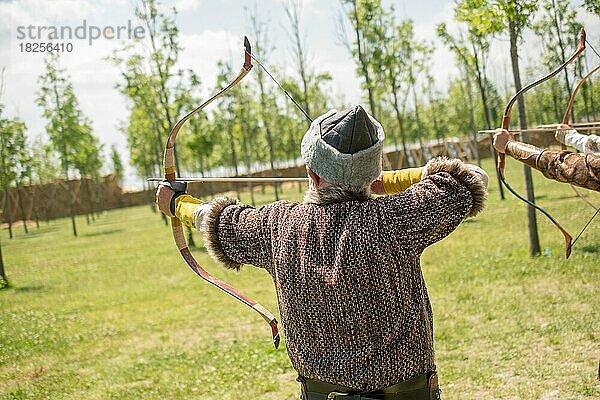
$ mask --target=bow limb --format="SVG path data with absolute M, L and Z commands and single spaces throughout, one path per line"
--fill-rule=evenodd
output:
M 573 124 L 568 124 L 571 117 L 574 104 L 575 97 L 577 93 L 582 86 L 589 77 L 600 69 L 600 64 L 587 73 L 578 83 L 574 89 L 570 97 L 569 101 L 568 106 L 561 122 L 562 125 L 569 125 L 573 128 Z M 578 197 L 593 208 L 595 210 L 600 209 L 590 201 L 582 194 L 571 184 L 569 184 L 570 186 Z M 578 236 L 575 240 L 580 236 Z
M 568 105 L 562 120 L 562 124 L 569 125 L 569 120 L 571 116 L 572 111 L 576 94 L 585 82 L 589 77 L 600 69 L 600 64 L 590 71 L 581 79 L 574 89 L 570 97 Z
M 502 120 L 502 129 L 509 130 L 512 107 L 517 99 L 526 92 L 538 85 L 548 80 L 556 75 L 572 62 L 585 50 L 586 36 L 585 30 L 582 28 L 580 32 L 578 47 L 570 57 L 561 65 L 549 74 L 534 82 L 524 87 L 515 94 L 509 101 L 506 107 Z M 507 182 L 504 173 L 505 157 L 505 153 L 498 153 L 498 162 L 497 167 L 501 181 L 510 192 L 518 198 L 542 213 L 549 219 L 562 234 L 565 240 L 566 252 L 566 258 L 570 257 L 572 244 L 572 237 L 549 213 L 542 208 L 518 194 Z
M 258 313 L 270 325 L 272 332 L 273 342 L 276 348 L 278 347 L 280 338 L 276 319 L 272 313 L 264 307 L 225 282 L 211 275 L 196 261 L 187 245 L 182 224 L 178 218 L 174 217 L 171 220 L 172 232 L 176 245 L 185 261 L 196 274 L 205 280 L 248 306 Z M 190 118 L 240 82 L 247 74 L 253 66 L 251 62 L 251 48 L 248 40 L 245 36 L 244 40 L 245 54 L 245 63 L 235 79 L 229 84 L 199 106 L 186 115 L 175 124 L 170 133 L 165 147 L 163 163 L 164 167 L 165 179 L 169 181 L 177 181 L 174 154 L 175 144 L 175 140 L 181 128 Z

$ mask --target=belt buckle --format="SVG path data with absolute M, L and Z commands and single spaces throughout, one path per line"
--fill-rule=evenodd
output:
M 334 400 L 338 397 L 345 397 L 350 395 L 350 393 L 333 391 L 327 394 L 327 400 Z

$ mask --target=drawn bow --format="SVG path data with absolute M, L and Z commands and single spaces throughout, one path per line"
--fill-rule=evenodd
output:
M 568 125 L 575 128 L 574 118 L 573 120 L 573 124 L 569 124 L 569 120 L 571 119 L 574 102 L 576 96 L 579 90 L 583 85 L 588 78 L 600 69 L 600 64 L 599 64 L 585 75 L 582 78 L 575 87 L 572 92 L 569 100 L 568 105 L 560 125 Z M 599 208 L 578 191 L 571 183 L 570 186 L 580 199 L 589 205 L 598 212 Z M 596 55 L 600 56 L 592 46 L 590 46 Z M 575 242 L 581 234 L 581 233 L 575 238 Z M 596 214 L 594 214 L 593 219 Z
M 585 50 L 586 36 L 585 30 L 582 28 L 580 33 L 578 46 L 574 53 L 561 65 L 549 74 L 534 82 L 524 87 L 515 94 L 509 101 L 505 109 L 502 121 L 502 129 L 509 130 L 512 106 L 519 97 L 534 87 L 548 80 L 556 75 L 571 63 Z M 524 202 L 538 210 L 543 214 L 557 227 L 564 237 L 566 248 L 566 258 L 570 257 L 572 245 L 572 237 L 549 213 L 539 206 L 520 195 L 510 186 L 506 180 L 504 172 L 505 158 L 505 153 L 498 153 L 498 160 L 497 167 L 501 181 L 504 185 L 511 193 Z
M 270 325 L 272 332 L 272 337 L 275 348 L 278 348 L 280 340 L 277 320 L 271 312 L 255 301 L 240 292 L 232 286 L 213 276 L 203 269 L 193 256 L 189 248 L 185 239 L 183 227 L 181 221 L 174 216 L 171 220 L 171 224 L 174 240 L 182 256 L 186 262 L 195 273 L 203 279 L 217 287 L 254 310 Z M 253 68 L 252 59 L 251 46 L 247 37 L 244 37 L 244 63 L 236 78 L 229 84 L 192 111 L 179 120 L 171 130 L 165 147 L 164 156 L 164 178 L 170 184 L 175 184 L 177 181 L 175 163 L 175 140 L 182 126 L 195 114 L 201 111 L 208 105 L 239 83 L 248 73 Z

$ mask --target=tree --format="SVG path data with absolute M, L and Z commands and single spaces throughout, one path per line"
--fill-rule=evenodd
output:
M 136 39 L 130 44 L 115 52 L 110 58 L 116 66 L 121 67 L 121 74 L 124 81 L 116 86 L 130 100 L 133 105 L 144 108 L 152 120 L 152 124 L 155 128 L 155 136 L 160 148 L 164 148 L 163 142 L 176 122 L 177 118 L 184 112 L 183 106 L 187 104 L 185 100 L 189 93 L 199 88 L 200 82 L 192 70 L 176 69 L 180 53 L 182 49 L 179 44 L 179 30 L 175 21 L 177 10 L 173 7 L 165 11 L 158 0 L 142 0 L 139 6 L 135 8 L 135 13 L 145 26 L 147 34 L 144 38 Z M 181 174 L 179 162 L 176 158 L 177 175 Z
M 20 213 L 25 233 L 28 234 L 27 217 L 28 216 L 25 210 L 23 202 L 23 197 L 21 193 L 21 188 L 26 183 L 32 184 L 32 168 L 33 158 L 31 153 L 31 149 L 27 146 L 27 142 L 25 136 L 25 127 L 23 124 L 22 138 L 20 139 L 21 145 L 16 157 L 17 163 L 17 173 L 15 181 L 15 186 Z
M 45 73 L 39 77 L 40 88 L 36 102 L 43 110 L 43 115 L 47 120 L 46 130 L 53 148 L 59 155 L 61 166 L 67 186 L 67 202 L 72 224 L 73 235 L 77 237 L 77 229 L 74 214 L 70 175 L 75 170 L 83 168 L 86 163 L 82 161 L 82 157 L 87 158 L 96 151 L 92 147 L 97 145 L 97 140 L 92 139 L 90 122 L 82 113 L 72 85 L 69 81 L 64 69 L 60 69 L 58 53 L 53 53 L 45 60 Z
M 147 167 L 160 169 L 162 157 L 160 153 L 164 148 L 164 142 L 179 116 L 185 111 L 183 108 L 190 93 L 199 88 L 200 82 L 193 71 L 176 68 L 182 48 L 179 44 L 179 30 L 176 23 L 177 11 L 175 7 L 165 9 L 158 0 L 142 0 L 135 10 L 135 14 L 145 26 L 147 34 L 142 38 L 137 38 L 131 43 L 118 50 L 109 59 L 120 68 L 123 81 L 116 86 L 130 101 L 131 110 L 146 113 L 155 136 L 139 134 L 139 129 L 134 127 L 126 132 L 137 132 L 136 142 L 155 141 L 155 145 L 143 143 L 144 148 L 157 146 L 159 150 L 154 152 L 154 161 Z M 181 168 L 179 158 L 175 147 L 175 164 L 177 175 L 181 176 Z M 189 246 L 194 247 L 191 233 L 188 229 Z M 161 214 L 166 225 L 168 220 Z M 144 158 L 144 163 L 148 162 L 149 158 Z
M 110 156 L 112 169 L 113 174 L 118 178 L 121 183 L 124 177 L 124 168 L 122 163 L 121 158 L 116 145 L 112 144 L 110 152 Z
M 21 175 L 26 149 L 26 142 L 25 133 L 26 127 L 24 123 L 17 119 L 8 119 L 3 117 L 2 113 L 4 106 L 0 103 L 0 186 L 5 194 L 5 201 L 3 208 L 8 220 L 9 237 L 13 239 L 12 224 L 12 211 L 9 195 L 9 188 L 15 182 L 15 186 Z
M 37 137 L 33 142 L 31 146 L 32 161 L 31 166 L 31 181 L 33 185 L 32 200 L 34 214 L 36 225 L 39 229 L 40 208 L 44 210 L 44 219 L 49 223 L 49 217 L 47 204 L 37 202 L 38 197 L 37 193 L 39 185 L 54 180 L 61 175 L 60 163 L 50 144 L 44 142 L 41 137 Z
M 272 88 L 268 88 L 265 81 L 265 74 L 262 68 L 259 68 L 255 76 L 258 84 L 260 98 L 260 108 L 259 113 L 262 127 L 266 136 L 268 147 L 269 162 L 272 174 L 275 176 L 277 172 L 275 167 L 276 139 L 273 133 L 270 116 L 278 114 L 279 111 Z M 272 50 L 269 46 L 266 33 L 266 24 L 258 19 L 256 9 L 251 16 L 253 35 L 255 39 L 254 53 L 262 59 L 266 59 L 268 55 Z M 279 200 L 279 185 L 274 183 L 275 200 Z
M 285 10 L 291 30 L 289 35 L 293 44 L 293 52 L 296 59 L 296 64 L 297 72 L 301 78 L 302 88 L 302 97 L 300 97 L 304 109 L 310 117 L 311 113 L 311 106 L 309 102 L 309 81 L 308 70 L 305 47 L 301 32 L 300 21 L 300 7 L 298 2 L 288 2 Z
M 600 16 L 600 3 L 596 0 L 584 0 L 584 3 L 587 10 L 591 13 L 593 13 L 599 16 Z
M 493 125 L 493 117 L 491 108 L 488 101 L 487 83 L 488 81 L 486 70 L 487 60 L 489 53 L 490 44 L 488 35 L 479 31 L 476 26 L 469 26 L 467 40 L 461 36 L 455 37 L 450 34 L 445 23 L 440 23 L 436 28 L 437 35 L 442 39 L 443 43 L 451 49 L 458 60 L 470 74 L 475 75 L 483 108 L 484 117 L 487 129 L 492 129 Z
M 8 283 L 5 271 L 4 262 L 2 252 L 2 246 L 0 241 L 0 289 L 7 287 Z M 4 85 L 4 68 L 2 68 L 0 72 L 0 101 L 3 96 L 5 86 Z M 3 180 L 5 176 L 4 173 L 5 169 L 4 164 L 4 157 L 3 153 L 1 158 L 0 156 L 0 160 L 2 163 L 2 174 Z M 3 104 L 0 102 L 0 124 L 2 124 L 2 112 L 4 108 Z M 0 152 L 5 147 L 0 145 Z M 11 236 L 12 239 L 12 232 L 10 232 Z
M 87 177 L 91 177 L 93 185 L 88 186 L 90 199 L 89 208 L 89 213 L 85 213 L 89 225 L 89 214 L 94 219 L 94 207 L 98 202 L 102 207 L 102 202 L 97 198 L 102 195 L 98 195 L 98 191 L 100 176 L 100 170 L 102 166 L 102 160 L 101 155 L 102 147 L 96 137 L 91 134 L 91 127 L 89 123 L 84 124 L 80 134 L 81 135 L 77 153 L 73 161 L 74 168 L 78 171 L 81 178 Z M 96 186 L 95 193 L 92 186 Z
M 364 83 L 363 87 L 367 92 L 371 115 L 376 119 L 378 114 L 377 103 L 377 82 L 373 79 L 372 72 L 373 58 L 379 50 L 376 46 L 372 46 L 372 42 L 376 21 L 381 20 L 381 15 L 382 9 L 380 0 L 341 0 L 341 2 L 347 17 L 351 24 L 355 38 L 351 45 L 343 33 L 342 41 L 352 56 L 356 58 L 357 62 L 357 74 L 364 79 Z M 343 23 L 340 24 L 343 32 Z
M 6 275 L 4 266 L 4 262 L 2 252 L 2 247 L 0 242 L 0 289 L 2 289 L 8 286 L 8 281 Z
M 567 0 L 545 0 L 542 5 L 542 15 L 533 26 L 533 30 L 540 38 L 544 46 L 545 58 L 551 61 L 546 63 L 551 72 L 556 64 L 562 64 L 568 59 L 568 51 L 567 47 L 570 42 L 569 38 L 573 36 L 574 31 L 576 37 L 582 25 L 576 22 L 576 13 Z M 568 70 L 565 67 L 563 74 L 566 90 L 561 91 L 566 94 L 559 97 L 562 101 L 559 103 L 564 104 L 573 90 L 573 86 L 569 76 Z M 570 115 L 574 122 L 574 112 Z M 558 115 L 558 121 L 560 121 L 562 116 Z
M 380 23 L 385 29 L 381 31 L 380 40 L 383 52 L 375 54 L 382 57 L 375 63 L 382 66 L 376 69 L 378 80 L 389 89 L 382 96 L 393 109 L 401 139 L 404 155 L 408 154 L 405 111 L 407 101 L 413 81 L 410 80 L 410 69 L 404 60 L 412 51 L 414 35 L 414 23 L 409 20 L 396 24 L 391 13 L 386 16 L 380 15 Z M 392 138 L 397 152 L 398 150 L 397 135 L 392 133 Z M 403 167 L 397 159 L 396 164 L 397 169 Z
M 518 1 L 506 0 L 463 0 L 457 3 L 456 15 L 458 20 L 466 22 L 478 32 L 483 35 L 492 35 L 508 32 L 510 45 L 510 56 L 513 74 L 514 85 L 517 92 L 522 88 L 519 65 L 518 48 L 524 29 L 531 25 L 531 19 L 537 7 L 537 2 L 533 0 L 522 0 Z M 528 218 L 530 254 L 532 256 L 541 254 L 535 210 L 532 206 L 528 206 Z M 528 200 L 533 203 L 535 199 L 534 189 L 531 174 L 531 168 L 525 165 L 523 166 Z M 518 99 L 518 111 L 520 127 L 523 131 L 527 128 L 527 123 L 524 99 L 521 95 Z M 522 134 L 522 140 L 528 141 L 527 134 Z

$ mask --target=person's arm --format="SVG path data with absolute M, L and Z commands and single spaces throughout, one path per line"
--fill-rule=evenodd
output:
M 186 193 L 177 197 L 174 201 L 175 216 L 188 226 L 201 230 L 204 234 L 204 244 L 212 257 L 228 268 L 239 269 L 244 264 L 251 264 L 271 271 L 272 267 L 271 234 L 272 229 L 277 226 L 277 222 L 284 219 L 283 214 L 291 203 L 283 202 L 277 202 L 257 209 L 249 205 L 240 204 L 237 200 L 228 198 L 216 198 L 206 204 Z M 161 186 L 157 192 L 157 203 L 162 212 L 172 217 L 169 205 L 174 193 L 170 188 Z
M 541 149 L 529 144 L 523 143 L 515 140 L 511 133 L 505 130 L 498 130 L 494 137 L 493 145 L 500 153 L 504 153 L 538 170 L 546 177 L 562 183 L 567 183 L 586 188 L 591 190 L 600 191 L 600 155 L 590 154 L 574 153 L 566 151 L 554 151 Z
M 169 185 L 160 184 L 156 191 L 155 201 L 160 211 L 168 217 L 177 217 L 185 225 L 189 227 L 202 230 L 201 225 L 203 218 L 203 210 L 207 210 L 207 206 L 203 205 L 202 201 L 184 192 L 175 192 Z
M 388 195 L 396 194 L 403 191 L 415 184 L 419 182 L 426 177 L 427 171 L 426 167 L 416 167 L 414 168 L 407 168 L 399 170 L 387 171 L 382 172 L 381 176 L 371 185 L 371 190 L 373 194 Z M 470 168 L 474 168 L 474 170 L 482 170 L 474 165 L 466 164 Z M 487 174 L 484 173 L 487 185 Z
M 405 191 L 378 199 L 385 205 L 386 213 L 386 222 L 393 233 L 394 243 L 408 244 L 415 251 L 419 253 L 432 244 L 440 240 L 452 232 L 465 218 L 477 215 L 484 207 L 487 194 L 487 175 L 482 169 L 462 162 L 456 159 L 434 158 L 424 167 L 425 175 L 422 181 L 409 187 Z
M 376 194 L 385 195 L 394 194 L 405 190 L 412 185 L 422 180 L 424 168 L 422 167 L 418 167 L 416 168 L 409 168 L 391 171 L 384 171 L 377 180 L 372 183 L 371 188 L 372 193 Z
M 594 135 L 585 135 L 578 132 L 578 131 L 567 126 L 560 126 L 556 132 L 555 137 L 559 142 L 572 147 L 583 153 L 600 153 L 600 136 Z

